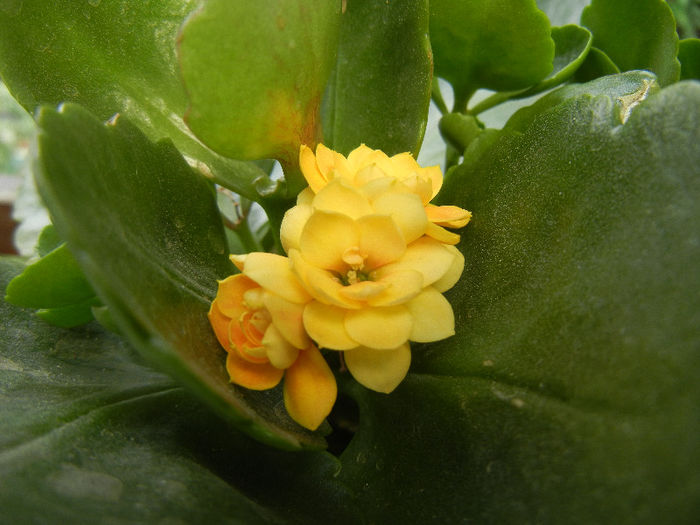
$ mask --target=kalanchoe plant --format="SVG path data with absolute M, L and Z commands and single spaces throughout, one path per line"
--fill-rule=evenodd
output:
M 35 117 L 39 132 L 36 183 L 54 224 L 39 239 L 37 258 L 0 260 L 4 295 L 0 340 L 0 505 L 10 522 L 92 522 L 393 523 L 694 523 L 699 503 L 700 312 L 699 226 L 700 46 L 694 37 L 679 41 L 671 8 L 662 0 L 503 0 L 279 1 L 203 0 L 53 2 L 26 0 L 0 6 L 0 75 L 12 94 Z M 435 126 L 425 130 L 431 98 L 439 119 L 444 169 L 415 158 L 440 139 Z M 233 219 L 222 208 L 225 195 L 235 198 Z M 266 212 L 262 226 L 255 220 L 254 201 Z

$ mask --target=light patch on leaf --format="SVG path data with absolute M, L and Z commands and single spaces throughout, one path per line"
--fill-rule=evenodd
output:
M 623 124 L 628 120 L 634 108 L 647 98 L 654 83 L 652 80 L 642 79 L 642 86 L 632 93 L 620 96 L 616 98 L 617 102 L 619 105 L 619 111 L 620 119 Z

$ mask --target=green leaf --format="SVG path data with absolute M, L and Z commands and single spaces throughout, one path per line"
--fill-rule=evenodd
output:
M 401 0 L 389 2 L 349 2 L 342 18 L 337 61 L 322 110 L 324 120 L 323 137 L 325 142 L 345 155 L 363 143 L 373 148 L 382 150 L 390 155 L 408 151 L 417 154 L 422 142 L 430 100 L 432 63 L 428 32 L 429 14 L 426 0 Z
M 527 98 L 550 89 L 568 80 L 584 62 L 591 47 L 592 37 L 591 33 L 586 29 L 576 25 L 571 24 L 561 27 L 552 27 L 551 36 L 555 43 L 555 53 L 552 72 L 543 79 L 530 88 L 516 92 L 501 92 L 488 97 L 468 110 L 473 114 L 478 114 L 500 103 L 513 99 Z
M 49 326 L 18 308 L 0 301 L 0 421 L 0 503 L 5 521 L 16 523 L 134 524 L 139 523 L 243 523 L 247 524 L 326 523 L 329 516 L 339 523 L 362 523 L 350 494 L 335 478 L 339 462 L 327 453 L 309 452 L 292 454 L 259 444 L 218 419 L 169 378 L 144 366 L 126 342 L 93 324 L 73 330 L 64 330 Z M 0 258 L 0 289 L 23 267 L 21 262 Z
M 678 37 L 672 12 L 665 0 L 618 0 L 614 1 L 592 0 L 591 5 L 584 9 L 581 18 L 581 24 L 590 29 L 594 35 L 593 45 L 605 52 L 622 71 L 638 69 L 647 69 L 656 73 L 660 85 L 664 86 L 679 80 L 680 65 L 676 57 L 678 50 Z
M 588 82 L 600 77 L 620 73 L 620 70 L 604 52 L 597 48 L 591 47 L 587 56 L 583 63 L 575 73 L 573 79 L 577 82 Z
M 187 21 L 180 36 L 179 59 L 190 102 L 186 120 L 189 126 L 202 141 L 216 151 L 230 157 L 253 159 L 274 157 L 290 165 L 296 162 L 301 144 L 315 144 L 318 134 L 320 101 L 334 60 L 340 14 L 340 3 L 325 0 L 262 2 L 210 0 Z
M 680 75 L 681 79 L 693 79 L 700 80 L 700 39 L 696 38 L 689 38 L 679 41 L 679 47 L 678 58 L 681 64 L 681 71 Z
M 526 88 L 538 82 L 551 72 L 554 53 L 554 43 L 550 36 L 550 26 L 545 14 L 538 10 L 534 0 L 432 0 L 430 4 L 430 36 L 433 49 L 436 75 L 448 80 L 455 89 L 455 108 L 462 111 L 471 94 L 480 87 L 500 91 L 511 91 Z
M 473 116 L 460 113 L 448 113 L 443 115 L 439 122 L 439 130 L 446 143 L 457 150 L 461 154 L 478 135 L 483 131 L 477 119 Z
M 217 180 L 249 198 L 260 198 L 255 186 L 256 180 L 267 180 L 265 173 L 252 164 L 233 161 L 220 157 L 201 145 L 191 134 L 182 119 L 188 101 L 177 70 L 175 46 L 179 26 L 198 3 L 192 0 L 164 0 L 156 2 L 134 2 L 127 0 L 68 2 L 47 2 L 42 0 L 5 1 L 0 9 L 0 73 L 6 85 L 24 107 L 31 113 L 40 104 L 56 105 L 65 101 L 80 103 L 104 120 L 119 112 L 127 116 L 140 126 L 151 139 L 170 137 L 181 151 L 202 162 L 202 170 Z
M 90 284 L 86 279 L 77 262 L 64 243 L 40 259 L 26 267 L 23 273 L 16 277 L 7 287 L 5 299 L 13 304 L 24 307 L 46 309 L 67 307 L 88 301 L 95 298 L 95 293 Z
M 651 73 L 644 71 L 633 71 L 617 75 L 600 78 L 585 84 L 571 84 L 556 90 L 538 100 L 531 106 L 520 109 L 506 123 L 505 129 L 512 131 L 525 131 L 541 114 L 555 106 L 562 104 L 571 98 L 585 94 L 593 96 L 604 95 L 612 98 L 615 106 L 615 123 L 622 123 L 628 118 L 630 113 L 637 105 L 641 101 L 659 89 L 655 76 Z
M 697 517 L 700 450 L 696 437 L 700 431 L 700 332 L 700 273 L 692 271 L 700 257 L 699 229 L 700 85 L 691 82 L 673 85 L 642 102 L 622 126 L 617 119 L 616 94 L 581 95 L 549 109 L 520 133 L 505 133 L 467 169 L 457 168 L 442 190 L 443 201 L 470 207 L 475 216 L 463 232 L 460 247 L 467 257 L 462 281 L 448 294 L 457 318 L 455 338 L 413 349 L 414 362 L 407 380 L 389 397 L 354 388 L 360 407 L 360 430 L 342 457 L 341 481 L 360 488 L 359 501 L 375 523 L 524 523 L 693 523 Z
M 276 408 L 281 399 L 281 391 L 251 392 L 231 385 L 224 367 L 224 351 L 215 339 L 207 318 L 208 305 L 216 293 L 217 281 L 234 271 L 228 259 L 221 219 L 210 184 L 196 175 L 170 143 L 153 144 L 134 126 L 122 117 L 105 125 L 79 106 L 65 104 L 60 111 L 44 109 L 39 114 L 40 136 L 39 140 L 42 170 L 38 180 L 40 191 L 51 212 L 58 232 L 68 242 L 80 265 L 121 330 L 139 350 L 185 384 L 218 412 L 260 439 L 284 447 L 322 446 L 323 439 L 300 428 Z
M 63 242 L 58 235 L 53 225 L 49 224 L 42 229 L 37 240 L 35 250 L 40 257 L 43 257 L 60 246 Z

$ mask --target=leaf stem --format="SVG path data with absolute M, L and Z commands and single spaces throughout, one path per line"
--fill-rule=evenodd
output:
M 497 92 L 478 103 L 468 111 L 468 113 L 475 116 L 502 103 L 507 101 L 520 92 L 521 91 L 510 91 L 506 92 Z
M 443 115 L 449 111 L 443 97 L 439 86 L 439 82 L 437 77 L 433 77 L 432 83 L 431 96 L 432 100 L 436 105 L 438 109 Z

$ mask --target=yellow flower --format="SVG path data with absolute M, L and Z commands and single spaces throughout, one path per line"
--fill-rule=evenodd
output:
M 459 235 L 448 231 L 443 227 L 460 228 L 466 225 L 472 216 L 470 212 L 456 206 L 436 206 L 429 203 L 441 189 L 443 177 L 439 166 L 420 167 L 410 153 L 402 153 L 390 157 L 380 150 L 374 150 L 362 144 L 346 157 L 318 143 L 315 153 L 303 144 L 300 149 L 300 167 L 309 185 L 309 191 L 316 194 L 330 182 L 338 178 L 350 185 L 370 193 L 385 189 L 389 184 L 401 185 L 405 191 L 413 193 L 419 197 L 425 209 L 428 220 L 425 233 L 443 243 L 452 244 L 459 242 Z
M 407 373 L 411 358 L 409 341 L 428 342 L 440 340 L 454 334 L 454 316 L 451 306 L 441 293 L 454 285 L 463 270 L 464 258 L 456 248 L 429 235 L 429 222 L 424 202 L 403 179 L 382 176 L 365 184 L 352 184 L 344 177 L 335 177 L 320 186 L 315 194 L 310 189 L 302 192 L 295 207 L 288 211 L 282 223 L 281 238 L 292 262 L 292 267 L 307 291 L 314 298 L 304 307 L 303 320 L 306 331 L 321 347 L 343 351 L 347 367 L 358 382 L 374 390 L 390 393 Z M 421 186 L 420 177 L 415 176 L 415 187 Z
M 283 390 L 286 408 L 293 419 L 306 428 L 315 430 L 329 413 L 335 401 L 337 389 L 333 374 L 317 348 L 306 333 L 303 324 L 303 308 L 311 299 L 289 268 L 287 257 L 264 253 L 252 253 L 247 255 L 230 257 L 242 272 L 219 282 L 218 293 L 210 308 L 209 319 L 219 341 L 227 352 L 226 367 L 232 382 L 253 390 L 273 389 L 285 375 Z

